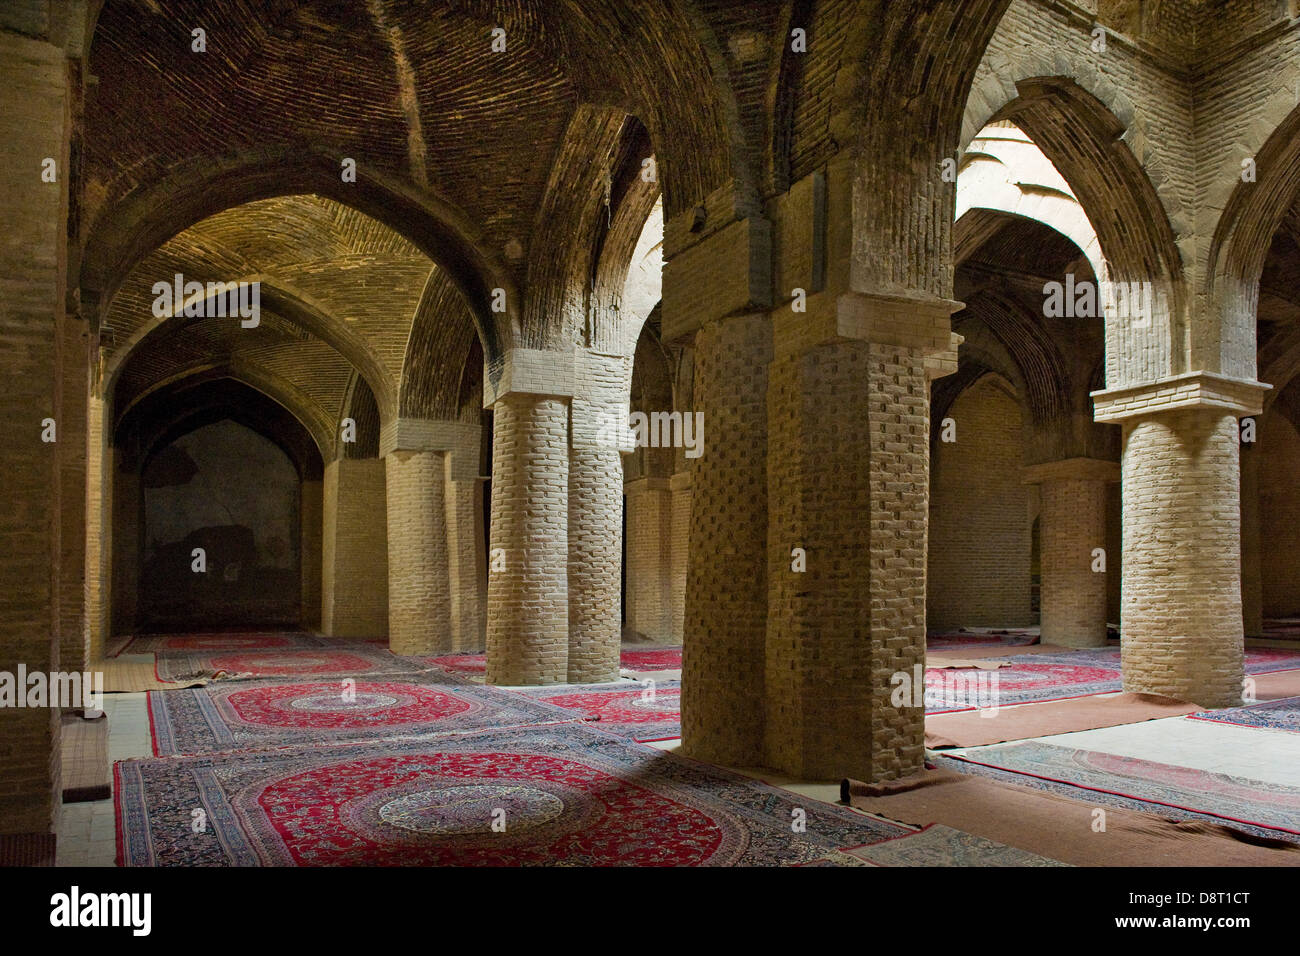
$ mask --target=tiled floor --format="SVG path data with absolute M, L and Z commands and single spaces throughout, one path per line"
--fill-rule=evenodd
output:
M 92 802 L 65 804 L 58 832 L 57 864 L 69 866 L 115 866 L 115 833 L 113 801 L 108 799 Z M 145 693 L 105 694 L 104 707 L 109 723 L 109 760 L 113 762 L 131 757 L 152 756 Z

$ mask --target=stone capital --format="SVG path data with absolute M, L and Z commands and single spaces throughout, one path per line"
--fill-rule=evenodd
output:
M 484 362 L 483 406 L 488 408 L 509 395 L 519 393 L 543 396 L 570 398 L 574 395 L 575 379 L 575 354 L 572 350 L 559 351 L 518 348 L 511 348 L 495 360 Z
M 1240 416 L 1261 413 L 1264 393 L 1273 386 L 1261 382 L 1204 371 L 1196 371 L 1168 377 L 1157 381 L 1091 392 L 1094 403 L 1094 419 L 1099 422 L 1115 422 L 1166 412 L 1199 408 L 1218 410 Z
M 399 418 L 381 425 L 379 451 L 381 458 L 399 452 L 443 452 L 450 456 L 451 466 L 449 476 L 452 480 L 476 480 L 478 476 L 482 427 L 476 424 L 441 420 Z
M 773 312 L 773 351 L 776 358 L 793 356 L 832 342 L 854 340 L 919 349 L 936 363 L 936 377 L 948 373 L 941 370 L 945 359 L 955 364 L 955 348 L 963 339 L 951 332 L 951 315 L 964 307 L 963 303 L 936 297 L 851 292 L 819 293 L 806 299 L 806 311 L 795 311 L 792 302 Z
M 1119 462 L 1080 457 L 1074 458 L 1036 464 L 1025 469 L 1023 483 L 1028 484 L 1039 484 L 1050 481 L 1061 480 L 1091 480 L 1107 482 L 1119 482 L 1121 477 Z

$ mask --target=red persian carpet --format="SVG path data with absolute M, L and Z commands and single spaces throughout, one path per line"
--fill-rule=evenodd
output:
M 912 831 L 844 808 L 799 797 L 745 777 L 628 742 L 576 722 L 532 728 L 236 754 L 120 761 L 115 768 L 118 861 L 121 865 L 316 866 L 344 865 L 653 866 L 795 865 L 820 860 L 846 849 L 874 843 Z
M 154 754 L 160 756 L 303 746 L 401 736 L 424 735 L 579 720 L 583 715 L 506 690 L 450 681 L 446 674 L 430 675 L 405 675 L 348 681 L 279 682 L 275 681 L 219 682 L 206 688 L 149 693 L 148 705 Z
M 598 723 L 601 730 L 642 742 L 680 738 L 680 681 L 654 681 L 649 682 L 623 682 L 619 684 L 573 685 L 522 689 L 519 693 L 564 709 L 575 716 Z
M 337 645 L 315 648 L 294 648 L 283 650 L 254 650 L 223 652 L 193 651 L 160 651 L 156 656 L 156 676 L 162 681 L 175 681 L 218 676 L 228 679 L 279 677 L 301 677 L 306 678 L 371 676 L 381 674 L 410 674 L 428 670 L 428 665 L 418 659 L 398 657 L 386 649 L 359 642 L 350 646 Z

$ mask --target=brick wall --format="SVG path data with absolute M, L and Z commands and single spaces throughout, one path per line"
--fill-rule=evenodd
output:
M 56 359 L 56 336 L 64 305 L 65 235 L 67 207 L 69 104 L 68 66 L 61 49 L 43 43 L 0 32 L 0 73 L 7 78 L 0 95 L 0 203 L 3 212 L 4 289 L 0 301 L 0 339 L 6 351 L 6 383 L 0 402 L 9 431 L 3 446 L 4 493 L 0 516 L 0 670 L 14 673 L 21 662 L 32 672 L 58 669 L 60 620 L 59 541 L 62 436 L 57 444 L 41 442 L 42 418 L 60 415 L 58 388 L 67 381 Z M 6 708 L 0 712 L 0 833 L 45 832 L 56 821 L 60 806 L 59 710 L 53 709 Z M 54 157 L 59 172 L 58 183 L 41 183 L 42 159 Z M 65 395 L 62 407 L 83 400 L 82 394 Z M 68 453 L 76 455 L 74 424 Z M 74 423 L 78 412 L 68 409 Z
M 1256 449 L 1248 454 L 1259 454 L 1259 525 L 1262 559 L 1260 563 L 1264 615 L 1268 617 L 1300 615 L 1300 496 L 1297 492 L 1297 480 L 1300 476 L 1300 432 L 1282 415 L 1273 410 L 1260 422 Z
M 987 375 L 958 397 L 947 414 L 956 422 L 956 442 L 935 442 L 931 478 L 928 562 L 927 626 L 933 631 L 966 627 L 1017 627 L 1035 624 L 1030 606 L 1030 526 L 1027 491 L 1023 483 L 1023 451 L 1020 406 L 998 379 Z
M 323 481 L 322 610 L 321 630 L 324 634 L 347 637 L 380 637 L 388 632 L 388 596 L 385 469 L 383 459 L 343 459 L 326 464 Z

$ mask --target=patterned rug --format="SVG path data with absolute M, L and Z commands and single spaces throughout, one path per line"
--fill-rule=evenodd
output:
M 271 681 L 219 683 L 206 689 L 149 693 L 148 703 L 154 754 L 163 756 L 257 749 L 304 747 L 324 743 L 463 732 L 495 727 L 521 726 L 581 719 L 575 712 L 505 690 L 450 682 L 445 675 L 413 675 L 371 680 L 279 683 Z
M 1043 654 L 1022 658 L 1027 662 L 1073 663 L 1098 668 L 1109 668 L 1119 673 L 1122 652 L 1119 647 L 1087 648 Z M 1300 668 L 1300 652 L 1285 648 L 1267 648 L 1254 647 L 1245 649 L 1245 673 L 1250 674 L 1260 674 Z M 1017 661 L 1017 658 L 1008 656 L 1008 660 Z
M 521 689 L 516 692 L 564 709 L 571 714 L 597 723 L 601 730 L 640 742 L 680 738 L 680 681 L 654 681 L 649 682 L 623 682 L 619 684 L 567 685 Z
M 343 648 L 335 646 L 310 649 L 262 650 L 222 652 L 161 651 L 157 655 L 156 671 L 158 679 L 175 681 L 201 677 L 215 677 L 221 679 L 248 679 L 276 677 L 320 678 L 331 677 L 346 678 L 387 674 L 412 674 L 427 670 L 428 666 L 419 659 L 399 657 L 382 648 L 363 643 Z
M 1118 670 L 1108 667 L 1095 667 L 1056 661 L 1054 655 L 1036 655 L 1014 658 L 1012 666 L 993 670 L 927 668 L 926 673 L 926 713 L 944 713 L 1113 692 L 1121 689 Z
M 1254 727 L 1258 727 L 1300 733 L 1300 698 L 1293 697 L 1247 705 L 1242 707 L 1190 714 L 1188 718 Z
M 621 652 L 621 668 L 634 672 L 650 672 L 682 669 L 682 648 L 679 644 L 671 646 L 626 647 Z
M 1058 867 L 1070 865 L 940 824 L 931 824 L 920 831 L 875 844 L 845 851 L 843 855 L 877 866 L 1039 867 Z M 838 861 L 835 865 L 847 865 Z
M 1036 781 L 1067 785 L 1073 790 L 1075 799 L 1094 799 L 1093 794 L 1108 794 L 1143 802 L 1146 812 L 1162 813 L 1162 808 L 1188 812 L 1260 829 L 1277 838 L 1277 830 L 1300 838 L 1300 791 L 1277 784 L 1128 757 L 1028 741 L 979 749 L 958 758 L 938 758 L 934 761 L 953 759 L 964 765 L 956 768 L 967 772 L 972 765 L 1014 772 L 1018 785 L 1034 786 Z
M 336 645 L 338 640 L 304 632 L 288 631 L 278 632 L 218 632 L 208 633 L 136 635 L 121 653 L 128 654 L 156 653 L 166 651 L 190 652 L 297 649 L 316 648 Z
M 666 670 L 680 670 L 682 666 L 682 649 L 680 645 L 670 646 L 655 646 L 644 645 L 626 647 L 621 651 L 620 668 L 633 672 L 650 672 Z M 464 675 L 473 680 L 482 680 L 486 671 L 486 655 L 482 653 L 469 654 L 459 654 L 422 658 L 425 662 L 451 673 Z
M 120 761 L 115 768 L 118 863 L 124 865 L 324 866 L 329 865 L 673 866 L 792 865 L 824 858 L 831 852 L 874 843 L 912 831 L 844 808 L 802 798 L 739 775 L 627 742 L 579 723 L 548 727 L 241 754 Z

